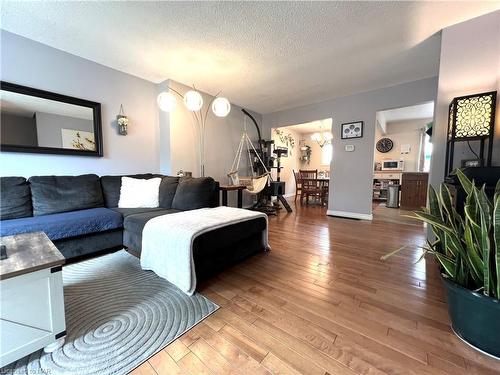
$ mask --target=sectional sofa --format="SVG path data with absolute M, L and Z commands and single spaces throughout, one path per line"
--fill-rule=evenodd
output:
M 77 176 L 35 176 L 28 179 L 21 177 L 0 177 L 0 235 L 4 236 L 37 231 L 45 232 L 69 262 L 83 257 L 126 247 L 141 252 L 142 231 L 147 221 L 156 216 L 207 207 L 219 206 L 219 194 L 218 183 L 211 178 L 182 178 L 148 173 L 128 176 L 135 178 L 147 179 L 155 177 L 161 177 L 158 208 L 118 208 L 122 176 L 99 176 L 92 174 Z M 194 241 L 193 254 L 198 278 L 202 279 L 262 250 L 261 245 L 261 236 L 267 222 L 261 218 L 250 221 L 221 228 L 201 235 Z

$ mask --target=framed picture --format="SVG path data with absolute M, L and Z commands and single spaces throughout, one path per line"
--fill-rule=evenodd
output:
M 356 121 L 358 122 L 343 123 L 341 126 L 341 139 L 345 139 L 360 138 L 363 136 L 363 121 Z
M 61 128 L 62 142 L 62 147 L 65 149 L 69 149 L 91 151 L 96 151 L 96 143 L 94 137 L 94 133 L 86 131 L 70 129 Z

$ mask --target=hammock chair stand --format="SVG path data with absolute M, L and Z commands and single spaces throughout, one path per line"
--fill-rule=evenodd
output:
M 251 119 L 255 126 L 259 137 L 258 146 L 259 150 L 256 150 L 246 131 L 246 120 L 245 122 L 244 131 L 240 140 L 235 157 L 228 176 L 233 185 L 241 185 L 245 186 L 248 193 L 257 195 L 257 202 L 253 205 L 251 209 L 260 211 L 270 215 L 275 215 L 279 205 L 273 205 L 271 202 L 271 195 L 276 195 L 278 199 L 288 212 L 293 212 L 285 198 L 280 193 L 272 194 L 276 185 L 285 185 L 279 182 L 279 174 L 280 168 L 278 168 L 277 182 L 273 181 L 271 174 L 266 164 L 269 164 L 268 158 L 272 160 L 270 147 L 275 141 L 264 141 L 261 139 L 260 130 L 253 116 L 244 109 L 241 111 Z M 243 150 L 246 145 L 246 152 L 250 164 L 251 176 L 239 176 L 238 171 Z M 266 152 L 262 149 L 264 145 Z M 278 156 L 278 167 L 279 165 L 279 154 Z
M 230 172 L 226 175 L 230 178 L 232 185 L 246 186 L 246 191 L 251 194 L 257 194 L 263 191 L 267 187 L 270 176 L 269 171 L 265 165 L 256 149 L 254 147 L 245 129 L 242 135 L 237 150 L 235 157 L 232 164 Z M 249 163 L 253 160 L 252 156 L 252 152 L 256 155 L 261 166 L 262 166 L 265 172 L 260 175 L 256 176 L 254 170 L 254 166 L 251 165 L 252 175 L 250 176 L 239 176 L 238 171 L 244 146 L 246 145 Z

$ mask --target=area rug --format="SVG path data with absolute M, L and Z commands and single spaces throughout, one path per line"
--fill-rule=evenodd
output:
M 0 370 L 2 374 L 100 374 L 125 374 L 129 372 L 209 315 L 218 309 L 217 305 L 198 293 L 190 297 L 171 284 L 157 276 L 153 272 L 141 270 L 139 259 L 122 250 L 122 251 L 63 267 L 63 273 L 67 335 L 65 345 L 51 354 L 46 354 L 39 351 Z

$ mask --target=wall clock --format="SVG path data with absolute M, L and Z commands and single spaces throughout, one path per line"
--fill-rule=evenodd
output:
M 386 153 L 393 149 L 394 144 L 392 140 L 388 138 L 382 138 L 376 143 L 376 150 L 382 153 Z

